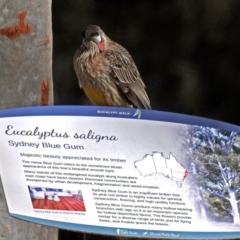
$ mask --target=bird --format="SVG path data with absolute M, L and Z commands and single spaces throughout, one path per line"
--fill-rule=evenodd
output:
M 77 76 L 79 85 L 84 91 L 86 95 L 93 104 L 99 106 L 130 107 L 141 109 L 151 109 L 150 101 L 145 89 L 145 85 L 135 64 L 130 54 L 124 47 L 110 39 L 98 25 L 88 25 L 82 32 L 83 41 L 81 45 L 74 54 L 73 61 L 74 69 Z

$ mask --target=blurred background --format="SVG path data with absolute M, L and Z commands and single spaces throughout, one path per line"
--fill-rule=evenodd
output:
M 55 92 L 55 105 L 91 105 L 90 101 L 86 98 L 84 92 L 79 88 L 76 75 L 73 69 L 73 55 L 82 42 L 81 32 L 89 24 L 99 25 L 111 39 L 123 45 L 131 54 L 146 85 L 153 109 L 194 115 L 216 119 L 240 125 L 239 111 L 240 97 L 240 70 L 239 66 L 240 54 L 240 0 L 153 0 L 149 1 L 145 0 L 73 0 L 65 1 L 53 0 L 53 72 Z
M 240 97 L 240 70 L 239 66 L 240 58 L 240 0 L 153 0 L 71 0 L 65 1 L 53 0 L 53 72 L 55 92 L 55 105 L 91 105 L 90 101 L 86 98 L 84 92 L 79 87 L 73 67 L 73 55 L 82 42 L 82 30 L 89 24 L 99 25 L 111 39 L 124 46 L 132 56 L 146 85 L 153 109 L 157 110 L 195 115 L 224 121 L 240 125 L 239 109 Z M 59 240 L 68 239 L 83 239 L 83 234 L 60 230 Z M 99 235 L 87 235 L 86 240 L 99 239 L 112 239 Z

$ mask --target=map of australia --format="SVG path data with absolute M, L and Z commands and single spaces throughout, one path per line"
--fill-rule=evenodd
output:
M 148 154 L 141 160 L 135 162 L 134 164 L 135 166 L 141 174 L 143 176 L 151 175 L 153 174 L 160 173 L 164 175 L 166 177 L 171 179 L 171 180 L 176 182 L 179 187 L 181 187 L 184 180 L 187 176 L 187 171 L 177 160 L 170 152 L 169 157 L 170 158 L 164 158 L 163 153 L 155 152 L 152 155 Z

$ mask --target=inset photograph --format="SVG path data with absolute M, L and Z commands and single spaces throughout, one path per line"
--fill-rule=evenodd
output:
M 37 186 L 28 186 L 30 198 L 31 198 L 32 204 L 34 209 L 58 210 L 73 211 L 86 211 L 84 202 L 81 190 L 72 190 L 61 188 L 53 188 Z

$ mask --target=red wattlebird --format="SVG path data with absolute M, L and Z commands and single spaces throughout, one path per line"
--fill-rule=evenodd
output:
M 106 106 L 127 107 L 134 107 L 146 109 L 151 109 L 150 101 L 146 92 L 144 83 L 131 56 L 125 48 L 113 41 L 103 32 L 99 26 L 93 25 L 89 25 L 82 33 L 83 39 L 82 44 L 76 52 L 74 56 L 74 67 L 80 86 L 93 104 Z

